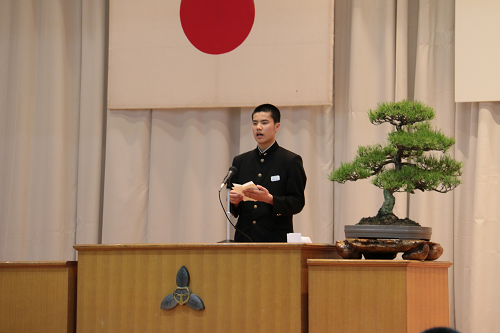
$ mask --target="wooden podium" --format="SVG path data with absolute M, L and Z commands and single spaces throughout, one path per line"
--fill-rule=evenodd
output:
M 418 333 L 430 328 L 449 325 L 448 270 L 452 262 L 431 262 L 388 260 L 308 260 L 309 270 L 309 332 L 331 332 L 382 333 L 393 332 Z
M 333 244 L 242 243 L 218 243 L 214 244 L 141 244 L 119 245 L 77 245 L 73 248 L 78 249 L 77 333 L 118 332 L 239 332 L 273 332 L 308 332 L 308 280 L 307 259 L 338 258 Z M 162 300 L 177 289 L 176 276 L 182 265 L 189 271 L 191 292 L 202 299 L 205 309 L 200 311 L 194 310 L 185 305 L 178 305 L 171 310 L 160 309 Z
M 75 332 L 76 308 L 76 284 L 77 262 L 55 261 L 45 262 L 0 262 L 0 332 L 14 333 L 19 332 L 64 333 Z

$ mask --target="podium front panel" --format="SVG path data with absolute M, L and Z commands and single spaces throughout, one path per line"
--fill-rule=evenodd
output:
M 124 245 L 76 245 L 79 255 L 77 332 L 260 332 L 307 332 L 308 288 L 307 259 L 336 258 L 335 246 L 314 244 L 249 244 L 226 243 L 222 244 L 146 244 Z M 173 309 L 167 310 L 159 308 L 163 299 L 177 289 L 176 276 L 183 265 L 189 273 L 189 289 L 203 301 L 205 310 L 194 310 L 185 305 L 176 305 Z

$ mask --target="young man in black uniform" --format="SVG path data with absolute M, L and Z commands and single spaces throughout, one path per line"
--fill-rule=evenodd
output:
M 306 177 L 301 156 L 279 146 L 275 140 L 275 136 L 280 127 L 280 110 L 271 104 L 264 104 L 257 107 L 252 114 L 252 129 L 254 138 L 257 142 L 257 148 L 237 156 L 233 159 L 233 166 L 237 167 L 237 172 L 232 178 L 232 183 L 243 184 L 252 181 L 258 188 L 243 190 L 244 195 L 257 201 L 243 201 L 243 196 L 234 191 L 230 191 L 231 213 L 238 218 L 234 240 L 238 242 L 287 242 L 287 233 L 293 233 L 293 223 L 292 216 L 298 213 L 303 209 L 305 202 L 304 191 L 306 183 Z

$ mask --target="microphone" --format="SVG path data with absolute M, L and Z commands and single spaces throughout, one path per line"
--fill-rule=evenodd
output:
M 225 185 L 229 184 L 229 182 L 233 175 L 237 172 L 237 168 L 233 166 L 231 166 L 228 171 L 228 172 L 223 181 L 220 187 L 221 190 L 224 186 Z

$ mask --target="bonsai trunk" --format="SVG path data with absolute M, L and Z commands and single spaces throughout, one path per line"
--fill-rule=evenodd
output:
M 395 203 L 395 198 L 392 193 L 394 193 L 384 189 L 383 192 L 384 198 L 384 202 L 382 206 L 379 210 L 377 216 L 378 217 L 384 216 L 393 215 L 393 210 Z M 402 161 L 401 155 L 402 157 L 402 151 L 398 150 L 393 160 L 395 166 L 395 170 L 396 172 L 401 170 L 402 168 Z M 401 130 L 398 126 L 397 131 Z
M 387 190 L 383 190 L 384 196 L 384 202 L 378 213 L 375 217 L 363 217 L 357 225 L 389 225 L 412 226 L 421 226 L 418 223 L 407 218 L 403 219 L 399 219 L 395 214 L 394 216 L 393 210 L 395 203 L 395 196 L 394 198 L 393 193 Z
M 386 215 L 393 214 L 393 210 L 395 203 L 395 198 L 392 193 L 392 192 L 389 191 L 384 189 L 383 191 L 384 197 L 384 202 L 382 206 L 379 210 L 377 216 L 381 216 Z

